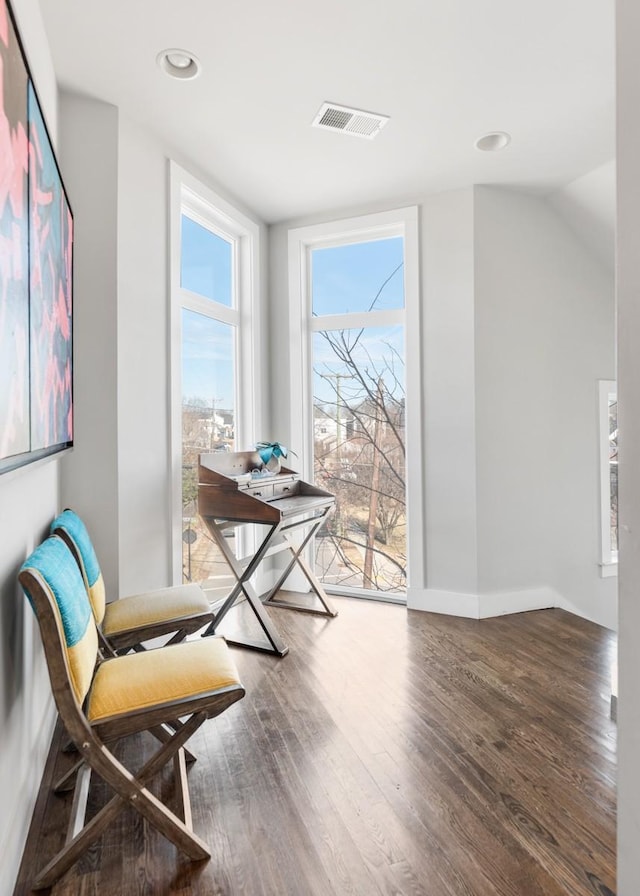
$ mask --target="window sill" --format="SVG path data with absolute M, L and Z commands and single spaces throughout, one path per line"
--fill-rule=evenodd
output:
M 618 575 L 618 561 L 612 561 L 610 562 L 605 562 L 600 564 L 600 576 L 604 578 L 616 576 Z

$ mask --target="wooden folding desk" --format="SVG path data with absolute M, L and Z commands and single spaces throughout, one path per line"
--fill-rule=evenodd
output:
M 322 586 L 303 556 L 304 549 L 334 507 L 335 499 L 333 495 L 303 480 L 293 471 L 283 467 L 279 473 L 272 476 L 251 478 L 251 472 L 263 466 L 258 452 L 219 453 L 200 454 L 198 501 L 199 512 L 235 576 L 236 584 L 217 612 L 205 634 L 213 634 L 239 598 L 244 595 L 252 609 L 267 641 L 257 641 L 234 636 L 227 642 L 283 656 L 289 651 L 264 607 L 275 606 L 330 617 L 337 615 Z M 249 581 L 269 551 L 277 545 L 291 553 L 290 560 L 272 588 L 260 599 Z M 267 527 L 267 533 L 251 558 L 245 564 L 232 552 L 224 535 L 225 529 L 244 524 L 259 524 Z M 278 592 L 295 565 L 301 569 L 318 600 L 321 609 L 275 598 Z M 301 542 L 295 545 L 292 536 L 298 530 L 302 536 Z

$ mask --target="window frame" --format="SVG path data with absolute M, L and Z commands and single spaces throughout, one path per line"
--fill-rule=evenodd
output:
M 258 224 L 174 162 L 169 162 L 170 315 L 169 324 L 170 377 L 171 537 L 171 578 L 176 585 L 182 582 L 182 312 L 185 309 L 233 326 L 235 330 L 235 418 L 236 444 L 243 445 L 255 442 L 261 403 L 256 393 L 257 372 L 261 369 L 260 342 L 260 229 Z M 232 288 L 234 299 L 231 307 L 192 292 L 181 286 L 181 258 L 182 216 L 184 212 L 194 220 L 231 242 L 233 246 Z
M 609 442 L 609 410 L 610 396 L 615 396 L 617 401 L 617 382 L 613 380 L 599 380 L 598 385 L 598 426 L 599 450 L 600 505 L 600 571 L 603 578 L 617 575 L 618 569 L 618 550 L 612 549 L 611 536 L 611 500 Z
M 406 476 L 412 487 L 407 488 L 407 574 L 406 591 L 426 588 L 423 470 L 423 428 L 421 411 L 423 392 L 421 345 L 419 238 L 419 218 L 417 206 L 398 209 L 291 229 L 288 234 L 288 256 L 290 343 L 290 406 L 303 409 L 303 413 L 291 416 L 291 443 L 299 454 L 302 472 L 307 479 L 313 476 L 312 338 L 315 331 L 342 327 L 347 320 L 348 326 L 361 327 L 366 318 L 367 326 L 383 326 L 403 320 L 405 341 L 406 437 Z M 311 300 L 311 253 L 315 249 L 386 238 L 403 236 L 405 309 L 313 316 Z M 340 587 L 326 589 L 334 592 L 364 595 L 365 590 Z M 386 600 L 397 600 L 399 596 L 371 591 L 366 594 Z

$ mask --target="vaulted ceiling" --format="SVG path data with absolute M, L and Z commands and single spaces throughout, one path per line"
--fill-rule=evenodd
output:
M 295 0 L 223 2 L 219 0 L 115 0 L 100 4 L 83 0 L 40 0 L 60 84 L 114 104 L 180 150 L 268 222 L 376 201 L 414 199 L 417 195 L 475 184 L 513 185 L 545 195 L 581 177 L 614 157 L 614 3 L 597 0 L 479 0 L 323 0 L 322 4 Z M 319 106 L 326 100 L 391 116 L 387 125 L 373 141 L 310 127 Z M 156 64 L 157 53 L 170 46 L 192 51 L 202 62 L 201 76 L 191 81 L 171 80 Z M 477 137 L 496 130 L 509 132 L 512 142 L 502 152 L 480 152 L 473 146 Z

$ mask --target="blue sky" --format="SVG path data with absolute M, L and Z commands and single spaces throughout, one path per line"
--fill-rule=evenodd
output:
M 184 399 L 200 399 L 210 406 L 214 400 L 217 408 L 229 410 L 234 407 L 233 381 L 234 359 L 233 329 L 230 325 L 218 322 L 195 312 L 183 309 L 182 314 L 182 391 Z
M 234 354 L 233 328 L 194 312 L 182 310 L 182 357 L 183 397 L 188 399 L 197 398 L 209 405 L 214 401 L 217 408 L 232 410 L 235 400 L 233 389 Z M 231 243 L 202 226 L 183 214 L 181 241 L 181 287 L 227 307 L 232 307 L 233 247 Z
M 312 308 L 314 315 L 361 312 L 372 310 L 400 309 L 404 307 L 403 240 L 400 236 L 387 239 L 313 250 L 312 256 Z M 382 376 L 388 389 L 399 396 L 404 390 L 404 366 L 398 363 L 398 358 L 403 356 L 403 326 L 383 328 L 370 327 L 362 331 L 355 329 L 344 331 L 348 345 L 354 346 L 353 355 L 359 369 L 365 373 L 365 379 L 370 382 Z M 349 374 L 348 366 L 337 357 L 326 338 L 316 332 L 313 339 L 314 371 L 314 398 L 330 404 L 336 401 L 336 375 L 340 376 L 341 397 L 343 401 L 357 403 L 365 394 L 355 380 L 342 377 Z
M 404 282 L 401 268 L 385 283 L 392 273 L 403 263 L 403 240 L 401 236 L 387 239 L 312 250 L 312 287 L 313 295 L 312 308 L 314 315 L 368 311 L 382 285 L 386 284 L 374 306 L 376 310 L 396 309 L 404 307 Z
M 202 226 L 185 215 L 182 215 L 181 264 L 181 286 L 197 294 L 220 303 L 228 307 L 232 306 L 232 257 L 233 247 L 231 243 Z
M 387 239 L 314 250 L 312 254 L 312 280 L 313 310 L 316 315 L 368 311 L 384 283 L 383 288 L 374 306 L 375 310 L 396 309 L 404 307 L 403 242 L 401 236 Z M 234 359 L 233 328 L 191 311 L 182 312 L 183 342 L 183 397 L 198 398 L 210 405 L 213 400 L 217 408 L 228 410 L 234 407 L 233 382 Z M 183 259 L 181 277 L 183 287 L 227 306 L 231 305 L 232 245 L 183 216 L 182 247 Z M 372 327 L 365 330 L 358 341 L 357 356 L 360 365 L 385 376 L 386 387 L 393 389 L 389 366 L 394 364 L 393 349 L 402 353 L 403 332 L 401 327 L 381 329 Z M 316 334 L 314 338 L 315 367 L 325 373 L 342 373 L 347 369 L 334 355 L 324 339 Z M 328 383 L 321 384 L 316 376 L 314 391 L 322 401 L 329 401 L 335 393 Z M 396 375 L 403 378 L 404 370 L 395 363 Z M 343 395 L 349 395 L 349 385 L 345 380 Z M 359 331 L 349 331 L 354 337 Z

